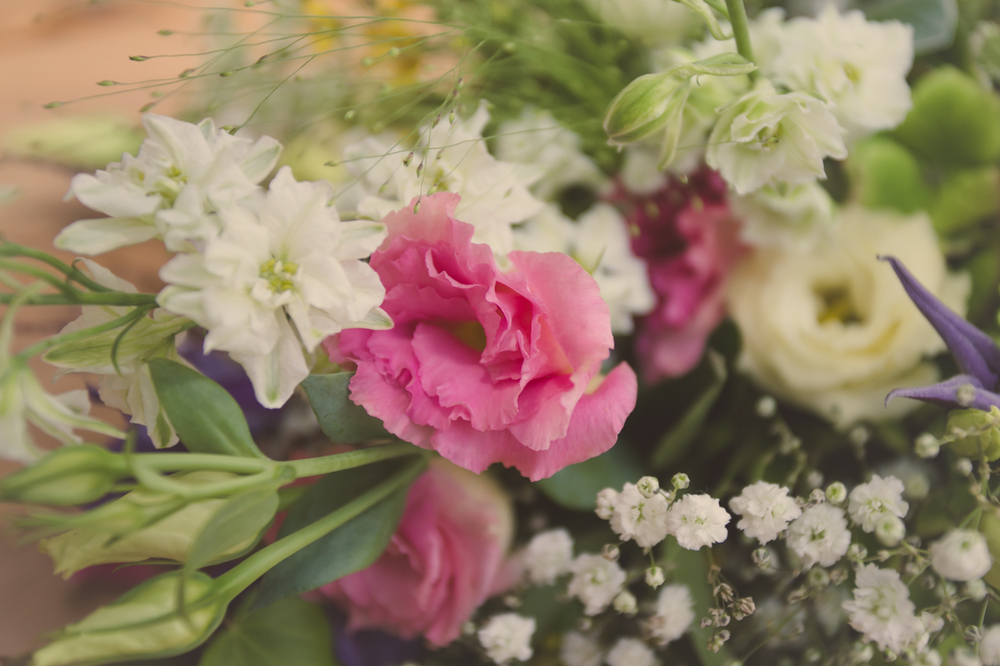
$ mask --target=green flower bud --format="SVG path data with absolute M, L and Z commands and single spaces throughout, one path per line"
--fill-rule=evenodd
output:
M 619 93 L 612 102 L 604 120 L 604 128 L 612 144 L 622 145 L 639 141 L 663 130 L 670 121 L 678 123 L 690 90 L 690 84 L 686 78 L 678 78 L 669 71 L 661 73 L 644 75 L 635 80 Z
M 1000 458 L 1000 410 L 994 405 L 989 412 L 972 409 L 952 411 L 949 416 L 946 432 L 946 436 L 953 441 L 949 443 L 957 455 L 979 460 L 980 452 L 991 462 Z
M 48 454 L 36 463 L 0 480 L 0 501 L 45 504 L 56 506 L 73 506 L 96 501 L 108 493 L 115 483 L 130 476 L 121 457 L 96 445 L 85 444 L 58 449 Z
M 180 576 L 176 571 L 149 580 L 133 589 L 114 602 L 93 612 L 80 622 L 68 626 L 48 645 L 34 653 L 33 661 L 34 666 L 52 666 L 98 664 L 136 659 L 147 659 L 177 655 L 193 649 L 205 641 L 222 621 L 230 599 L 210 577 L 197 572 L 184 580 L 183 596 L 184 602 L 183 612 L 178 607 Z

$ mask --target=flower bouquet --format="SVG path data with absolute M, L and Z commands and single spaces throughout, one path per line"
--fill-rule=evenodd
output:
M 279 0 L 206 10 L 208 57 L 159 87 L 189 93 L 180 119 L 144 106 L 141 135 L 118 160 L 74 175 L 68 195 L 95 212 L 57 235 L 58 255 L 10 242 L 0 244 L 3 316 L 0 326 L 0 455 L 25 466 L 0 480 L 0 500 L 23 506 L 14 525 L 52 558 L 56 574 L 118 577 L 130 570 L 131 591 L 58 632 L 24 663 L 47 666 L 119 663 L 344 666 L 508 664 L 642 666 L 661 664 L 1000 664 L 1000 505 L 993 465 L 1000 457 L 1000 349 L 997 345 L 1000 266 L 1000 35 L 996 2 L 864 0 L 856 7 L 790 1 L 784 6 L 737 0 Z M 159 293 L 142 293 L 100 264 L 104 252 L 153 241 L 167 249 Z M 14 321 L 26 308 L 79 305 L 79 316 L 57 334 L 12 350 Z M 93 390 L 51 394 L 28 366 L 35 356 L 64 373 L 85 373 Z M 127 426 L 88 414 L 95 401 L 122 412 Z

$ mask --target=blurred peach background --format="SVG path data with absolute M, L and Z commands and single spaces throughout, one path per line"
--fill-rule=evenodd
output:
M 138 81 L 175 76 L 198 61 L 194 57 L 176 57 L 134 62 L 127 56 L 192 53 L 199 50 L 199 38 L 178 33 L 165 38 L 157 33 L 164 28 L 180 33 L 198 31 L 202 8 L 211 0 L 132 1 L 104 0 L 0 0 L 0 142 L 19 127 L 49 119 L 89 113 L 114 112 L 138 123 L 140 107 L 151 100 L 150 91 L 107 95 L 47 110 L 42 105 L 52 101 L 67 101 L 117 90 L 96 85 L 101 80 Z M 19 546 L 9 527 L 10 509 L 0 508 L 0 657 L 24 654 L 43 643 L 45 634 L 81 617 L 94 606 L 114 598 L 122 591 L 100 582 L 66 582 L 52 575 L 52 563 L 31 544 Z M 79 203 L 62 201 L 74 171 L 61 166 L 3 156 L 0 160 L 0 186 L 15 186 L 20 197 L 0 208 L 0 231 L 6 239 L 42 249 L 51 249 L 51 241 L 61 228 L 76 219 L 92 216 Z M 123 249 L 103 256 L 102 263 L 146 293 L 159 289 L 156 271 L 166 258 L 161 247 L 151 244 Z M 75 307 L 25 309 L 18 317 L 15 350 L 39 337 L 51 335 L 76 316 Z M 83 380 L 78 376 L 61 379 L 53 386 L 54 393 L 82 386 Z M 156 110 L 169 114 L 177 111 L 182 100 L 169 98 Z M 8 473 L 17 466 L 0 460 L 0 475 Z M 216 0 L 212 5 L 241 7 L 235 0 Z M 36 366 L 44 378 L 53 375 Z

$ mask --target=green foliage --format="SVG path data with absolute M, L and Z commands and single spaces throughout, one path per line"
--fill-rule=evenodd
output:
M 673 580 L 687 585 L 691 593 L 695 618 L 708 617 L 708 609 L 715 605 L 707 581 L 709 556 L 706 550 L 693 551 L 682 548 L 672 536 L 663 543 L 665 561 L 672 565 L 672 576 Z M 702 628 L 697 621 L 691 625 L 689 636 L 702 666 L 725 666 L 732 663 L 734 657 L 725 646 L 718 652 L 708 651 L 707 644 L 712 635 L 712 628 Z
M 188 574 L 209 564 L 227 560 L 246 552 L 257 543 L 277 512 L 279 501 L 277 488 L 251 489 L 227 499 L 203 526 L 191 545 L 184 568 Z
M 927 185 L 921 173 L 920 165 L 912 153 L 891 138 L 879 135 L 858 142 L 853 148 L 849 157 L 848 166 L 853 188 L 853 196 L 863 205 L 871 209 L 888 208 L 907 214 L 927 207 L 928 198 Z
M 861 3 L 860 6 L 868 19 L 877 21 L 898 20 L 912 26 L 914 30 L 914 49 L 917 54 L 931 53 L 947 48 L 953 43 L 958 23 L 959 10 L 957 0 L 875 0 Z
M 941 185 L 929 209 L 936 231 L 945 236 L 960 231 L 990 215 L 1000 212 L 1000 169 L 993 165 L 984 167 L 959 171 L 949 176 Z
M 198 666 L 335 666 L 336 662 L 333 656 L 330 626 L 321 608 L 293 596 L 277 602 L 270 606 L 245 615 L 238 615 L 217 634 L 202 656 Z
M 661 438 L 652 456 L 652 467 L 658 471 L 666 468 L 679 460 L 697 435 L 701 432 L 710 411 L 718 399 L 727 379 L 724 359 L 716 352 L 710 350 L 708 358 L 714 374 L 714 378 L 687 410 L 676 425 Z
M 170 422 L 187 448 L 194 452 L 265 458 L 254 442 L 242 411 L 234 398 L 217 383 L 194 370 L 174 361 L 160 358 L 148 362 L 153 383 L 162 406 Z
M 392 437 L 385 429 L 381 421 L 371 416 L 360 406 L 353 403 L 349 397 L 349 381 L 354 375 L 353 371 L 325 375 L 310 375 L 302 383 L 314 412 L 323 431 L 334 443 L 354 444 Z
M 402 516 L 409 487 L 404 487 L 328 534 L 283 561 L 264 575 L 253 608 L 261 608 L 286 597 L 310 591 L 367 567 L 376 560 L 388 544 Z M 309 489 L 300 501 L 291 508 L 279 532 L 279 539 L 311 524 L 345 505 L 375 485 L 398 467 L 394 461 L 387 461 L 324 477 Z
M 535 486 L 557 504 L 565 508 L 582 511 L 593 511 L 595 507 L 595 497 L 598 492 L 607 487 L 619 489 L 627 482 L 636 482 L 643 474 L 642 467 L 634 456 L 628 443 L 620 439 L 612 449 L 601 455 L 583 462 L 568 466 L 550 477 L 536 482 Z

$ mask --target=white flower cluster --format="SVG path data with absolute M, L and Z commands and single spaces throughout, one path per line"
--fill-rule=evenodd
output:
M 533 651 L 531 645 L 531 640 L 536 628 L 536 622 L 534 618 L 526 618 L 514 613 L 506 613 L 492 617 L 478 632 L 478 638 L 488 657 L 496 664 L 504 664 L 514 660 L 526 661 L 532 657 Z

